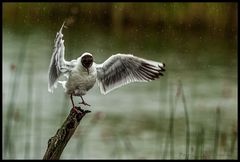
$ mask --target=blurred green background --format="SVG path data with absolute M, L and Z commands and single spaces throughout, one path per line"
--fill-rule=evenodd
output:
M 47 74 L 53 47 L 53 41 L 64 20 L 68 28 L 63 31 L 65 43 L 65 60 L 75 59 L 85 52 L 92 53 L 96 63 L 101 63 L 113 54 L 120 53 L 128 53 L 148 59 L 166 63 L 166 74 L 158 80 L 148 83 L 140 83 L 130 84 L 116 90 L 105 96 L 100 94 L 99 88 L 95 86 L 84 98 L 91 106 L 89 110 L 93 111 L 85 117 L 66 147 L 60 159 L 237 159 L 238 150 L 237 145 L 237 35 L 238 31 L 237 14 L 237 3 L 59 3 L 12 3 L 2 3 L 3 65 L 3 115 L 2 120 L 3 159 L 42 159 L 47 147 L 48 139 L 54 135 L 70 111 L 71 104 L 60 85 L 53 94 L 48 93 L 47 88 L 48 78 Z M 80 98 L 75 98 L 76 103 Z

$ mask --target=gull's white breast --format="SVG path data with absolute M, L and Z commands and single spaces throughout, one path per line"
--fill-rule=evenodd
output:
M 72 94 L 78 96 L 82 95 L 81 96 L 86 94 L 87 91 L 91 89 L 94 85 L 96 81 L 97 73 L 96 68 L 94 63 L 89 70 L 89 75 L 86 69 L 81 66 L 81 67 L 76 66 L 71 72 L 68 79 L 66 83 L 66 91 L 68 94 Z

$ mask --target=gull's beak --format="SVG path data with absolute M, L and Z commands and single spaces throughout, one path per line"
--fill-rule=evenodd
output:
M 88 73 L 89 76 L 89 69 L 87 67 L 86 69 Z

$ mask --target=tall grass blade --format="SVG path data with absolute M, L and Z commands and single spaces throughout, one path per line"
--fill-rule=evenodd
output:
M 34 158 L 41 158 L 41 154 L 39 153 L 41 153 L 42 135 L 42 121 L 37 120 L 39 119 L 43 119 L 42 112 L 42 106 L 43 100 L 42 96 L 43 92 L 42 94 L 42 89 L 40 88 L 37 93 L 38 93 L 37 102 L 38 100 L 35 110 L 35 124 L 34 128 L 35 132 L 35 136 L 34 136 L 35 138 L 34 143 L 35 141 L 34 152 Z
M 25 159 L 29 159 L 30 157 L 31 145 L 31 141 L 32 121 L 32 110 L 34 106 L 32 104 L 32 99 L 33 93 L 32 95 L 33 89 L 33 68 L 31 60 L 29 63 L 28 72 L 28 82 L 27 87 L 28 91 L 27 96 L 27 111 L 25 112 L 26 116 L 26 123 L 25 132 L 26 130 L 25 137 L 25 156 L 24 154 Z
M 215 133 L 214 147 L 214 151 L 213 158 L 216 159 L 217 159 L 218 153 L 219 138 L 220 126 L 220 109 L 221 108 L 217 107 L 216 112 L 216 118 Z
M 238 138 L 237 133 L 237 127 L 235 123 L 234 123 L 232 127 L 231 135 L 232 133 L 231 139 L 231 143 L 229 153 L 229 157 L 233 159 L 236 158 L 232 155 L 234 155 L 235 149 L 235 144 L 237 140 L 237 136 Z
M 189 117 L 187 108 L 186 99 L 184 93 L 184 92 L 181 80 L 179 80 L 179 84 L 181 91 L 182 100 L 184 108 L 185 115 L 186 131 L 186 142 L 185 159 L 189 159 L 189 155 L 190 141 L 190 132 Z
M 163 153 L 163 159 L 165 159 L 166 158 L 169 144 L 170 142 L 170 158 L 173 159 L 174 157 L 174 106 L 173 95 L 171 93 L 171 89 L 169 92 L 169 97 L 170 113 L 169 124 L 167 136 L 165 141 L 165 145 Z
M 204 141 L 205 143 L 204 139 L 205 135 L 205 131 L 203 127 L 204 126 L 201 126 L 200 135 L 201 138 L 200 139 L 201 146 L 200 147 L 200 158 L 203 159 L 204 159 Z
M 159 114 L 158 119 L 160 119 L 161 119 L 162 115 L 162 112 L 161 107 L 163 107 L 162 105 L 162 101 L 167 101 L 168 95 L 168 93 L 162 93 L 162 91 L 163 91 L 167 92 L 169 84 L 168 85 L 169 80 L 168 82 L 168 76 L 167 73 L 165 76 L 165 80 L 161 81 L 159 81 L 159 90 L 161 91 L 158 91 L 159 97 L 159 106 L 158 104 L 159 110 L 158 108 L 159 113 L 157 114 Z M 162 148 L 162 144 L 163 142 L 161 141 L 164 141 L 161 136 L 161 130 L 160 132 L 162 125 L 162 121 L 160 120 L 159 121 L 157 125 L 156 132 L 157 130 L 156 137 L 156 145 L 158 145 L 160 146 L 155 148 L 157 148 L 156 151 L 156 158 L 160 158 L 162 156 L 158 156 L 162 153 L 160 152 L 163 152 Z
M 195 142 L 195 152 L 194 159 L 197 160 L 199 156 L 199 130 L 197 130 L 195 137 L 196 137 Z
M 6 150 L 4 152 L 5 159 L 7 157 L 7 153 L 9 153 L 9 157 L 12 158 L 14 158 L 15 154 L 12 137 L 13 118 L 13 114 L 15 110 L 16 97 L 20 83 L 19 82 L 22 70 L 24 63 L 26 52 L 26 47 L 28 43 L 28 35 L 25 35 L 22 39 L 26 41 L 22 43 L 21 50 L 19 53 L 18 57 L 18 61 L 16 65 L 16 73 L 13 80 L 12 87 L 11 95 L 9 103 L 7 107 L 7 113 L 5 122 L 4 131 L 4 149 L 2 150 Z

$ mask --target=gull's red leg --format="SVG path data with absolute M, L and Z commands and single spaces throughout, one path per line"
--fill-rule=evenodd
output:
M 75 107 L 73 99 L 72 94 L 70 96 L 73 108 L 72 106 L 72 110 L 77 113 L 81 113 L 81 111 L 80 111 Z

